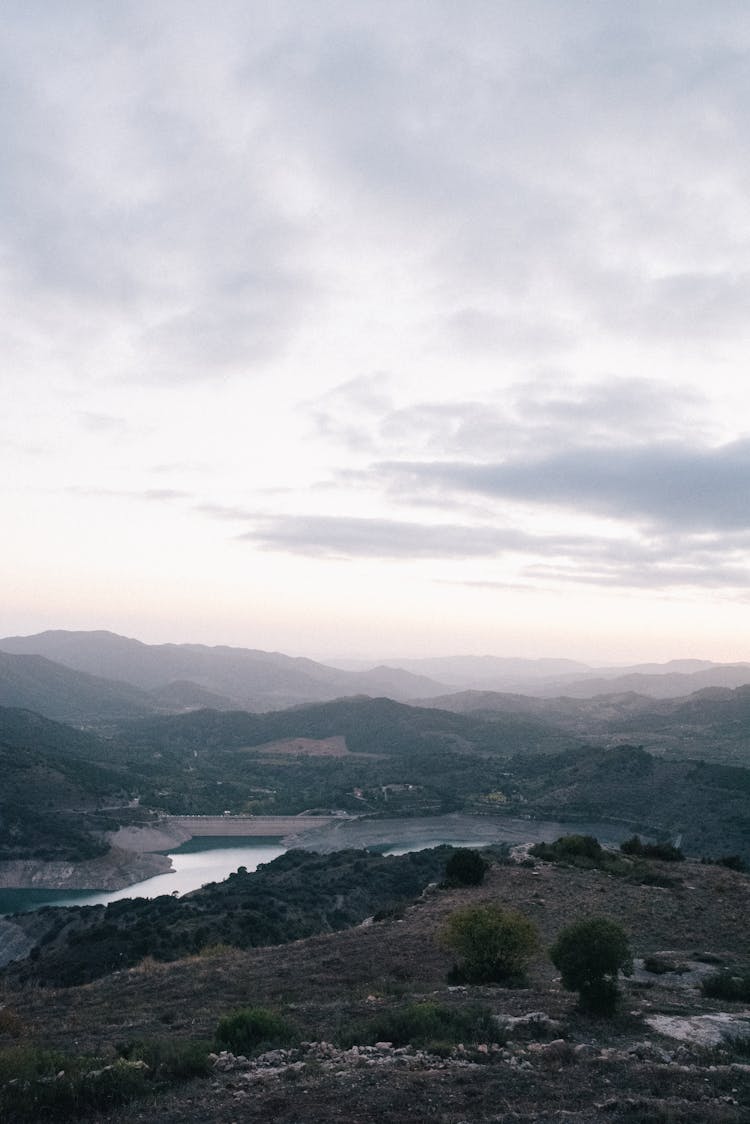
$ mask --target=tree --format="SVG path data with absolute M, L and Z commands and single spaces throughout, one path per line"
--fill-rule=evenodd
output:
M 550 951 L 551 960 L 560 971 L 563 985 L 567 990 L 578 991 L 580 1008 L 598 1013 L 610 1014 L 614 1011 L 620 993 L 617 984 L 619 971 L 629 974 L 633 970 L 627 935 L 619 924 L 604 918 L 593 917 L 576 922 L 562 929 Z
M 466 848 L 457 848 L 448 860 L 445 869 L 445 883 L 454 886 L 467 886 L 480 885 L 483 881 L 488 866 L 487 862 L 477 850 Z
M 455 911 L 448 919 L 438 935 L 439 943 L 456 954 L 459 959 L 454 969 L 454 977 L 472 983 L 499 982 L 513 982 L 522 979 L 526 966 L 538 948 L 539 942 L 535 925 L 522 914 L 490 904 L 483 906 L 470 906 Z

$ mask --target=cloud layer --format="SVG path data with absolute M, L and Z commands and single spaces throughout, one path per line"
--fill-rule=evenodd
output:
M 39 566 L 33 581 L 60 608 L 85 602 L 95 568 L 106 606 L 162 580 L 171 605 L 178 573 L 185 585 L 171 612 L 190 614 L 192 590 L 223 574 L 228 603 L 244 605 L 248 587 L 267 592 L 269 618 L 287 613 L 279 575 L 299 589 L 314 571 L 321 620 L 368 604 L 374 564 L 383 559 L 382 599 L 400 603 L 403 582 L 438 591 L 519 589 L 644 591 L 644 620 L 660 590 L 702 599 L 743 597 L 750 560 L 747 358 L 750 296 L 750 8 L 741 2 L 534 0 L 397 2 L 188 0 L 178 5 L 74 0 L 63 6 L 9 0 L 1 29 L 3 168 L 0 177 L 0 337 L 4 406 L 0 419 L 0 473 L 7 525 L 16 527 L 0 578 L 22 600 L 29 557 Z M 69 587 L 61 588 L 54 568 L 63 543 L 71 551 Z

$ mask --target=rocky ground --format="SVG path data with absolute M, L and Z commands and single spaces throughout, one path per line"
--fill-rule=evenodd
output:
M 128 849 L 112 846 L 107 853 L 92 859 L 76 862 L 61 861 L 13 860 L 0 862 L 0 888 L 20 888 L 80 890 L 98 889 L 109 891 L 121 889 L 171 869 L 171 860 L 165 855 L 153 853 L 139 853 Z
M 115 1056 L 118 1045 L 139 1039 L 210 1040 L 220 1016 L 236 1008 L 259 1004 L 275 1008 L 301 1028 L 302 1045 L 251 1059 L 216 1052 L 210 1077 L 174 1087 L 154 1101 L 137 1101 L 115 1111 L 90 1117 L 104 1124 L 267 1121 L 294 1124 L 346 1121 L 355 1124 L 483 1124 L 487 1122 L 703 1124 L 750 1121 L 750 1013 L 743 1005 L 703 998 L 699 979 L 718 965 L 741 969 L 748 967 L 747 922 L 750 881 L 743 874 L 695 863 L 654 865 L 654 870 L 677 880 L 668 887 L 634 885 L 600 872 L 540 864 L 493 867 L 482 888 L 433 891 L 398 919 L 281 946 L 245 951 L 226 949 L 168 965 L 147 962 L 84 987 L 56 991 L 7 987 L 0 997 L 0 1044 L 20 1041 Z M 623 1006 L 615 1019 L 594 1019 L 577 1012 L 574 997 L 562 991 L 550 961 L 543 954 L 531 965 L 527 988 L 452 987 L 445 981 L 452 962 L 434 940 L 441 923 L 457 906 L 491 900 L 521 910 L 535 921 L 547 946 L 562 926 L 588 913 L 618 919 L 628 931 L 640 966 L 624 987 Z M 474 1001 L 489 1007 L 503 1029 L 503 1044 L 483 1043 L 433 1051 L 389 1044 L 343 1047 L 341 1031 L 377 1012 L 426 998 L 457 1007 Z M 656 955 L 670 971 L 648 972 L 642 960 Z

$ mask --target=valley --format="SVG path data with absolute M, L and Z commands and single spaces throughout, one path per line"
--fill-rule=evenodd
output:
M 0 883 L 100 889 L 136 882 L 148 866 L 156 873 L 162 858 L 152 854 L 181 839 L 179 824 L 197 816 L 234 823 L 246 822 L 249 833 L 269 834 L 263 819 L 282 817 L 272 834 L 300 837 L 305 814 L 373 821 L 463 815 L 477 818 L 466 838 L 483 839 L 484 823 L 496 834 L 493 819 L 603 823 L 657 837 L 679 837 L 690 855 L 737 854 L 750 861 L 749 774 L 750 686 L 705 688 L 686 697 L 660 698 L 630 693 L 557 698 L 470 689 L 413 703 L 362 694 L 268 711 L 207 708 L 202 694 L 193 708 L 159 676 L 201 666 L 204 692 L 220 687 L 228 667 L 246 676 L 245 694 L 255 691 L 257 667 L 289 669 L 284 656 L 181 645 L 156 648 L 105 633 L 49 633 L 0 643 L 0 695 L 20 705 L 0 707 L 0 760 L 6 780 L 0 798 Z M 666 677 L 719 674 L 721 668 L 686 661 L 637 674 Z M 97 679 L 82 667 L 95 663 L 100 669 L 130 675 L 131 682 Z M 168 816 L 171 827 L 163 847 L 150 844 L 149 833 Z M 76 700 L 75 723 L 55 721 L 62 699 Z M 535 667 L 537 687 L 562 668 Z M 163 699 L 151 712 L 142 703 L 148 689 Z M 51 661 L 44 651 L 78 664 L 75 668 Z M 461 667 L 454 661 L 445 669 L 459 679 Z M 177 712 L 164 710 L 169 695 Z M 115 695 L 125 709 L 112 708 Z M 21 705 L 32 700 L 39 711 Z
M 311 1124 L 330 1119 L 400 1122 L 417 1087 L 426 1099 L 424 1121 L 486 1120 L 490 1103 L 506 1096 L 520 1119 L 559 1124 L 573 1109 L 574 1085 L 586 1090 L 590 1124 L 652 1120 L 738 1124 L 749 1105 L 741 1009 L 702 993 L 702 980 L 718 970 L 742 980 L 749 969 L 744 932 L 750 882 L 750 684 L 704 687 L 683 697 L 625 691 L 600 694 L 595 676 L 581 698 L 582 668 L 536 668 L 528 694 L 474 686 L 451 692 L 420 669 L 422 698 L 356 694 L 310 700 L 271 685 L 269 667 L 291 674 L 285 658 L 204 649 L 147 653 L 142 673 L 131 662 L 142 651 L 109 635 L 42 634 L 47 652 L 84 664 L 80 652 L 93 643 L 100 671 L 127 673 L 132 679 L 103 678 L 33 651 L 0 652 L 0 725 L 0 886 L 29 894 L 32 909 L 0 916 L 0 1101 L 19 1121 L 35 1097 L 55 1093 L 42 1058 L 76 1050 L 57 1070 L 82 1073 L 99 1121 L 126 1124 L 156 1111 L 160 1119 L 228 1124 L 240 1107 L 245 1119 L 293 1121 L 302 1094 Z M 577 1010 L 552 973 L 544 948 L 569 918 L 590 913 L 616 919 L 626 930 L 638 959 L 617 1018 L 594 1024 Z M 522 911 L 544 935 L 524 986 L 455 985 L 438 937 L 446 918 L 462 904 L 489 901 Z M 483 1003 L 485 1025 L 519 1025 L 516 1034 L 481 1041 L 376 1045 L 367 1025 L 393 1026 L 428 1004 L 463 1022 Z M 218 1019 L 245 1003 L 263 1003 L 296 1026 L 294 1044 L 244 1059 L 208 1051 Z M 127 1058 L 154 1058 L 154 1051 L 203 1059 L 167 1080 L 165 1062 L 149 1063 L 119 1104 L 98 1099 L 98 1071 L 132 1075 Z M 456 848 L 480 849 L 488 870 L 482 886 L 458 888 L 445 882 L 446 864 Z M 677 863 L 625 853 L 618 847 L 636 834 L 688 857 Z M 21 1073 L 18 1049 L 30 1049 L 40 1069 L 20 1102 L 2 1071 Z M 632 673 L 683 683 L 722 669 L 682 665 Z M 342 685 L 305 665 L 304 674 L 322 695 Z M 585 841 L 568 852 L 529 847 L 562 838 Z M 155 682 L 153 667 L 199 678 Z M 574 687 L 570 695 L 545 694 L 561 675 Z M 225 861 L 208 853 L 218 843 L 231 848 Z M 237 699 L 262 699 L 259 709 L 240 708 Z M 264 696 L 254 677 L 263 665 Z

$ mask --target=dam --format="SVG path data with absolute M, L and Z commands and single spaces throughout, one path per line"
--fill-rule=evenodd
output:
M 255 838 L 283 837 L 297 834 L 317 828 L 325 827 L 345 817 L 303 815 L 295 816 L 270 816 L 205 815 L 201 816 L 165 816 L 160 819 L 160 826 L 172 826 L 193 837 L 232 837 Z

